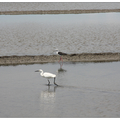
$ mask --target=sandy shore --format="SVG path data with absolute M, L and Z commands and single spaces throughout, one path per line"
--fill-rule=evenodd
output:
M 120 9 L 97 9 L 83 10 L 79 10 L 75 9 L 77 10 L 45 10 L 31 11 L 0 11 L 0 15 L 13 15 L 28 14 L 73 14 L 88 13 L 98 13 L 113 12 L 120 12 Z
M 63 56 L 62 57 L 64 62 L 105 62 L 120 61 L 120 53 L 84 53 L 80 54 L 71 54 Z M 53 55 L 47 56 L 42 55 L 38 56 L 4 56 L 0 57 L 0 65 L 12 65 L 27 64 L 35 64 L 39 63 L 43 64 L 41 63 L 58 62 L 60 58 L 60 56 L 58 55 Z

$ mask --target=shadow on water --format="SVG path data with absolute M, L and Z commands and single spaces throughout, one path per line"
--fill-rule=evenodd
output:
M 106 93 L 110 93 L 119 94 L 119 92 L 116 92 L 108 89 L 108 90 L 98 88 L 84 87 L 75 86 L 63 85 L 58 85 L 58 86 L 51 84 L 50 85 L 46 84 L 44 85 L 48 86 L 47 90 L 42 91 L 42 95 L 43 93 L 45 97 L 45 95 L 49 97 L 52 96 L 56 97 L 55 96 L 55 94 L 56 90 L 61 88 L 62 90 L 62 88 L 65 89 L 69 89 L 73 90 L 71 89 L 76 90 L 74 89 L 78 90 L 76 89 L 80 90 L 80 91 L 85 93 L 90 92 Z
M 49 84 L 45 84 L 45 86 L 48 86 L 48 91 L 50 91 L 50 87 L 53 87 L 54 88 L 54 92 L 55 92 L 57 88 L 67 88 L 72 89 L 70 88 L 79 89 L 81 88 L 76 86 L 63 85 L 59 85 L 58 83 L 58 86 L 53 84 L 47 85 Z

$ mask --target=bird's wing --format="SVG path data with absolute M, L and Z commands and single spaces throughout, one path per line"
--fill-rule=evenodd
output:
M 62 52 L 58 52 L 59 55 L 67 55 L 67 54 Z
M 56 77 L 56 75 L 54 74 L 45 72 L 43 75 L 44 77 L 53 78 L 51 77 Z

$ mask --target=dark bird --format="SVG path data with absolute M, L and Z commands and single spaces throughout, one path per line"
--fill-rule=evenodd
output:
M 62 60 L 63 63 L 63 60 L 61 56 L 63 55 L 67 55 L 67 53 L 59 52 L 59 50 L 57 49 L 55 49 L 56 54 L 60 55 L 60 59 L 59 62 Z

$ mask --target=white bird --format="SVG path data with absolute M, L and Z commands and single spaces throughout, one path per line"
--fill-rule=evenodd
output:
M 59 50 L 57 49 L 55 49 L 56 54 L 60 55 L 60 59 L 59 62 L 62 60 L 63 63 L 63 60 L 61 56 L 62 55 L 67 55 L 67 53 L 59 52 Z
M 35 72 L 42 72 L 39 74 L 43 77 L 47 78 L 48 82 L 48 85 L 50 85 L 50 83 L 49 79 L 54 78 L 54 84 L 58 86 L 55 82 L 56 76 L 56 75 L 51 73 L 45 72 L 44 73 L 42 69 L 38 69 L 40 70 L 36 70 Z

